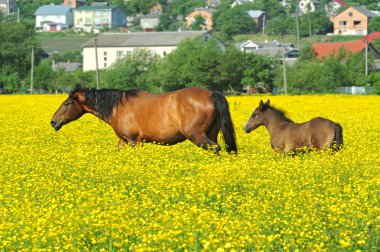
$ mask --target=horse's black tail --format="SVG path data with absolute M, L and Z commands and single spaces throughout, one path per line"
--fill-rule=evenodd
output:
M 335 134 L 334 139 L 333 145 L 332 147 L 334 151 L 339 151 L 341 148 L 343 144 L 343 130 L 340 124 L 336 123 L 333 124 Z
M 226 148 L 227 152 L 235 152 L 237 155 L 237 149 L 235 132 L 233 122 L 232 122 L 228 103 L 224 95 L 218 92 L 214 91 L 213 93 L 212 91 L 212 99 L 214 106 L 216 110 L 216 119 L 218 124 L 220 125 L 223 136 L 224 142 L 225 140 Z

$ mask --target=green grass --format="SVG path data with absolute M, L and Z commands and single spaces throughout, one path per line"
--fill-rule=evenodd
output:
M 54 52 L 59 51 L 57 52 L 66 51 L 75 51 L 79 49 L 81 49 L 81 45 L 88 41 L 92 36 L 93 38 L 93 34 L 81 34 L 67 33 L 63 33 L 59 32 L 61 33 L 38 33 L 37 37 L 40 42 L 41 42 L 41 46 L 44 51 L 50 52 Z

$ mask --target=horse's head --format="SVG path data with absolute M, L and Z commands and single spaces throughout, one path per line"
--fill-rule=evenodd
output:
M 51 122 L 52 127 L 57 131 L 64 125 L 70 122 L 79 118 L 88 111 L 84 110 L 84 105 L 86 101 L 85 94 L 83 91 L 79 90 L 76 87 L 76 90 L 72 91 L 69 95 L 69 96 L 61 105 L 55 113 L 52 118 L 50 124 Z
M 249 133 L 254 130 L 258 127 L 262 125 L 264 125 L 264 118 L 263 113 L 269 108 L 270 104 L 270 100 L 269 100 L 265 103 L 261 100 L 258 107 L 254 110 L 252 114 L 246 123 L 244 127 L 245 132 L 248 133 Z

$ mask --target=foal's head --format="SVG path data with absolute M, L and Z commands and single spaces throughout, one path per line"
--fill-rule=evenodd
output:
M 55 113 L 52 118 L 50 124 L 51 122 L 52 127 L 57 131 L 64 125 L 70 122 L 79 118 L 84 114 L 87 112 L 84 108 L 84 107 L 86 103 L 86 99 L 84 91 L 83 91 L 77 87 L 75 90 L 70 93 L 68 98 L 64 101 Z
M 252 114 L 246 123 L 244 127 L 245 132 L 248 133 L 249 133 L 254 130 L 258 127 L 262 125 L 264 125 L 264 117 L 263 115 L 266 110 L 270 107 L 270 100 L 267 100 L 266 104 L 265 102 L 264 104 L 262 100 L 259 103 L 259 107 L 258 107 L 254 110 Z

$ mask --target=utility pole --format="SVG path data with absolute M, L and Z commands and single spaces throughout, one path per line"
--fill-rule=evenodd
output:
M 97 44 L 97 35 L 95 35 L 95 53 L 96 69 L 96 77 L 97 89 L 99 89 L 99 72 L 98 63 Z
M 31 75 L 30 90 L 30 94 L 33 94 L 33 84 L 34 68 L 34 46 L 32 46 L 31 62 Z
M 299 36 L 300 38 L 299 31 L 299 20 L 298 16 L 299 12 L 298 8 L 299 4 L 299 1 L 297 0 L 296 3 L 296 29 L 297 42 L 297 46 L 298 50 L 300 47 L 300 43 Z
M 365 40 L 365 75 L 368 75 L 368 41 L 369 43 L 368 38 L 368 29 L 367 32 Z
M 284 34 L 281 35 L 282 41 L 282 57 L 283 73 L 284 90 L 285 96 L 287 93 L 287 78 L 286 73 L 285 56 L 284 37 L 283 39 L 284 35 Z
M 265 34 L 265 28 L 266 16 L 264 12 L 263 17 L 263 21 L 262 30 L 262 34 Z

